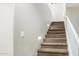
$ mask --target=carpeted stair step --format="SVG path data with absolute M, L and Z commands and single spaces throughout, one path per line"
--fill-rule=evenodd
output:
M 55 53 L 57 54 L 53 53 L 40 53 L 39 51 L 38 56 L 68 56 L 68 54 L 59 54 Z
M 46 37 L 49 38 L 65 38 L 66 37 L 65 34 L 47 34 Z
M 67 49 L 67 43 L 45 43 L 45 42 L 41 44 L 41 47 L 44 48 L 51 48 L 62 49 Z
M 38 53 L 43 53 L 56 54 L 60 54 L 64 55 L 68 54 L 68 53 L 67 49 L 58 49 L 52 48 L 54 49 L 50 48 L 42 48 L 38 50 Z
M 64 31 L 48 31 L 47 34 L 64 34 L 66 32 Z
M 57 26 L 62 25 L 64 26 L 64 22 L 62 21 L 58 22 L 51 22 L 51 25 L 49 26 L 59 25 Z
M 64 28 L 50 28 L 47 30 L 52 31 L 64 31 L 66 29 Z
M 60 43 L 66 43 L 66 38 L 48 38 L 44 39 L 44 42 L 55 43 L 55 42 Z

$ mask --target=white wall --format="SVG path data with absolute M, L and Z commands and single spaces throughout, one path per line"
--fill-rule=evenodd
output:
M 78 33 L 79 35 L 79 26 L 78 28 L 79 24 L 79 7 L 67 7 L 66 9 L 67 15 L 70 19 L 70 20 Z
M 10 55 L 8 56 L 13 55 L 13 24 L 14 10 L 14 4 L 0 4 L 0 56 L 3 55 Z
M 29 55 L 36 55 L 37 53 L 37 49 L 41 48 L 40 47 L 40 43 L 42 42 L 42 40 L 38 40 L 37 37 L 40 36 L 44 37 L 48 28 L 47 25 L 49 23 L 49 19 L 51 19 L 51 15 L 47 4 L 41 4 L 43 3 L 39 4 L 40 3 L 36 4 L 30 4 L 32 3 L 28 4 L 16 4 L 15 7 L 15 24 L 14 29 L 15 27 L 15 31 L 14 34 L 15 32 L 14 37 L 14 55 L 20 55 L 18 56 L 22 55 L 20 56 L 24 55 L 22 56 Z M 23 31 L 24 31 L 25 35 L 24 38 L 20 37 L 20 32 Z
M 64 21 L 63 18 L 65 15 L 65 4 L 63 3 L 52 3 L 54 4 L 49 4 L 50 9 L 52 14 L 52 20 L 50 21 Z

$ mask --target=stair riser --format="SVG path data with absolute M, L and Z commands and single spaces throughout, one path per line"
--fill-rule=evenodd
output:
M 66 43 L 66 41 L 43 41 L 46 43 Z
M 50 26 L 49 29 L 55 29 L 56 28 L 61 29 L 65 29 L 65 27 L 63 26 L 52 26 L 54 27 Z
M 58 39 L 54 40 L 56 39 L 52 40 L 54 39 L 47 39 L 43 41 L 45 42 L 49 43 L 47 42 L 52 43 L 56 43 L 54 42 L 59 43 L 66 43 L 66 40 L 64 39 L 60 39 L 62 40 Z
M 63 26 L 64 28 L 64 23 L 60 24 L 58 24 L 55 23 L 50 25 L 51 26 Z
M 55 25 L 54 23 L 54 25 L 50 25 L 50 27 L 64 27 L 64 25 L 62 24 Z
M 54 31 L 52 30 L 57 31 L 64 31 L 66 29 L 63 27 L 49 27 L 48 31 L 49 30 Z
M 64 31 L 66 29 L 49 29 L 49 31 Z
M 65 38 L 67 36 L 63 35 L 59 35 L 61 34 L 57 35 L 53 35 L 55 34 L 51 35 L 49 34 L 45 36 L 48 38 Z
M 64 31 L 48 31 L 47 34 L 64 34 L 66 32 Z
M 53 23 L 49 26 L 55 25 L 53 26 L 57 25 L 60 25 L 64 26 L 64 23 Z
M 38 56 L 68 56 L 68 54 L 57 54 L 45 53 L 38 53 Z
M 45 48 L 52 48 L 63 49 L 67 49 L 67 46 L 63 45 L 43 45 L 40 47 Z

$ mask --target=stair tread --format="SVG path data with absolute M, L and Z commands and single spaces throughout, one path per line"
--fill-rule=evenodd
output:
M 49 29 L 64 29 L 66 28 L 62 27 L 50 26 Z
M 42 52 L 54 53 L 68 53 L 67 49 L 62 49 L 50 48 L 41 48 L 37 51 Z
M 68 56 L 68 54 L 55 54 L 43 53 L 38 53 L 38 56 Z
M 64 24 L 53 24 L 49 27 L 64 27 Z
M 66 35 L 64 33 L 62 34 L 53 34 L 56 35 Z M 46 34 L 49 35 L 54 35 L 52 34 Z
M 64 30 L 64 28 L 49 28 L 49 30 Z
M 64 34 L 65 33 L 64 29 L 63 31 L 52 31 L 50 30 L 46 33 L 49 34 Z
M 66 40 L 66 38 L 45 38 L 47 41 L 47 39 L 50 40 L 57 40 L 61 39 Z
M 62 31 L 50 31 L 50 30 L 47 32 L 66 32 L 64 30 Z
M 63 20 L 62 22 L 52 22 L 51 25 L 55 25 L 53 24 L 58 25 L 60 25 L 58 24 L 64 25 L 64 24 Z
M 46 36 L 65 36 L 65 34 L 47 34 Z M 54 38 L 55 37 L 53 37 L 53 38 Z
M 61 39 L 58 38 L 54 39 L 56 38 L 47 38 L 43 40 L 45 41 L 43 42 L 51 42 L 49 43 L 53 42 L 51 43 L 55 42 L 53 43 L 60 43 L 58 42 L 62 43 L 66 42 L 66 38 L 62 38 L 64 39 L 60 38 Z
M 47 29 L 50 31 L 64 31 L 66 29 Z
M 65 38 L 67 36 L 64 34 L 51 34 L 49 33 L 45 36 L 47 37 L 51 38 L 49 37 L 56 38 L 61 38 L 61 37 Z
M 67 43 L 44 43 L 46 42 L 42 43 L 42 45 L 67 45 Z

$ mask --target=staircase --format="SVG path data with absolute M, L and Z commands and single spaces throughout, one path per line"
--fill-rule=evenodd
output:
M 66 41 L 66 35 L 65 31 L 64 22 L 62 21 L 60 22 L 52 22 L 48 30 L 46 37 L 41 45 L 41 47 L 42 48 L 38 49 L 38 56 L 68 56 L 67 41 L 66 43 L 67 39 Z

